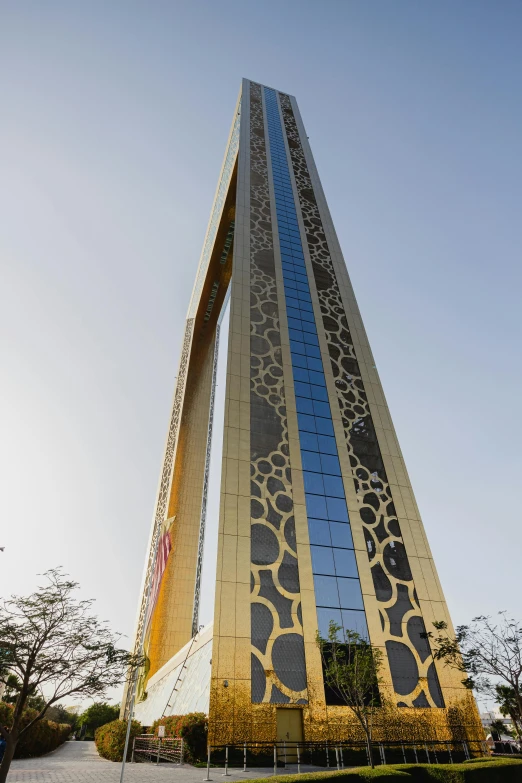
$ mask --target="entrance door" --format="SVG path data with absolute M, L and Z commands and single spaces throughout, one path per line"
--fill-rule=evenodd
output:
M 277 718 L 277 740 L 280 744 L 278 750 L 278 756 L 280 760 L 285 760 L 289 763 L 297 763 L 297 754 L 296 747 L 297 743 L 303 742 L 303 733 L 302 710 L 297 708 L 277 708 L 276 712 Z

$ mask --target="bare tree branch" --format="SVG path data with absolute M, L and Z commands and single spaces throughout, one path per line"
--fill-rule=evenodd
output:
M 455 636 L 449 635 L 447 624 L 443 622 L 432 623 L 439 633 L 436 637 L 432 631 L 426 634 L 431 639 L 434 651 L 434 657 L 449 666 L 463 673 L 465 677 L 462 681 L 466 687 L 471 688 L 505 702 L 514 722 L 515 727 L 522 724 L 522 692 L 521 688 L 522 668 L 522 622 L 508 618 L 505 612 L 499 612 L 497 622 L 488 616 L 480 616 L 473 618 L 471 624 L 457 627 Z

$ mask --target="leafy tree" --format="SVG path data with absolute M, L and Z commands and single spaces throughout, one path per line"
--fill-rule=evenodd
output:
M 491 722 L 490 727 L 491 732 L 497 734 L 500 741 L 502 735 L 512 736 L 512 734 L 508 728 L 504 724 L 500 718 Z
M 75 713 L 69 710 L 61 704 L 55 704 L 47 708 L 45 714 L 45 718 L 59 724 L 68 724 L 72 730 L 76 729 L 78 722 L 78 715 Z
M 516 695 L 514 689 L 506 685 L 497 685 L 495 686 L 496 698 L 501 714 L 505 717 L 509 716 L 515 729 L 516 734 L 520 739 L 522 736 L 522 717 L 519 711 Z
M 120 709 L 120 705 L 110 705 L 106 702 L 95 702 L 80 715 L 78 722 L 78 726 L 85 726 L 88 731 L 94 735 L 95 730 L 101 726 L 116 720 L 119 718 Z
M 93 600 L 78 601 L 73 594 L 79 585 L 68 579 L 59 568 L 45 573 L 46 583 L 28 597 L 14 596 L 0 603 L 0 682 L 6 683 L 13 674 L 18 678 L 19 684 L 10 729 L 0 724 L 0 732 L 6 741 L 5 753 L 0 767 L 0 783 L 5 783 L 18 740 L 38 721 L 42 719 L 49 707 L 67 696 L 101 697 L 109 687 L 121 684 L 143 660 L 116 646 L 121 636 L 110 631 L 106 624 L 90 613 Z M 27 724 L 21 718 L 29 700 L 39 698 L 41 707 Z
M 23 684 L 15 674 L 8 674 L 5 682 L 6 684 L 2 701 L 9 704 L 15 704 Z M 35 709 L 39 711 L 44 707 L 45 701 L 41 695 L 35 694 L 27 698 L 26 706 L 31 709 Z M 47 714 L 46 717 L 51 720 L 57 720 Z M 55 721 L 59 723 L 63 721 Z
M 343 634 L 340 626 L 330 621 L 328 639 L 322 638 L 318 633 L 316 638 L 321 654 L 325 683 L 343 703 L 350 708 L 361 726 L 365 736 L 370 765 L 374 767 L 372 748 L 373 719 L 377 707 L 382 706 L 379 694 L 379 685 L 382 680 L 379 676 L 383 655 L 381 650 L 374 647 L 355 631 L 347 631 Z
M 500 685 L 508 686 L 511 708 L 516 717 L 515 725 L 520 725 L 522 713 L 522 622 L 507 618 L 506 612 L 498 612 L 499 618 L 498 623 L 488 616 L 479 616 L 473 619 L 470 625 L 464 625 L 457 627 L 455 635 L 449 634 L 447 623 L 443 621 L 432 623 L 439 634 L 435 637 L 432 631 L 426 634 L 431 639 L 434 657 L 464 674 L 463 685 L 493 697 L 499 697 L 497 689 Z
M 8 674 L 5 680 L 5 687 L 2 699 L 5 703 L 12 704 L 16 702 L 21 685 L 19 680 L 17 676 L 13 674 Z

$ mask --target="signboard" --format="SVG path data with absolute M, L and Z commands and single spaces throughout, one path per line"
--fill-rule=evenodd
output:
M 158 728 L 158 737 L 160 738 L 164 738 L 165 736 L 165 725 L 160 725 Z

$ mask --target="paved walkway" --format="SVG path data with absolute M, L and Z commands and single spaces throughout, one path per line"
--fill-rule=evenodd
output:
M 119 783 L 121 765 L 101 758 L 97 753 L 94 742 L 69 741 L 50 754 L 38 758 L 13 760 L 8 777 L 8 783 Z M 170 764 L 155 765 L 146 763 L 136 764 L 128 763 L 125 769 L 125 783 L 162 783 L 167 780 L 176 783 L 201 783 L 206 776 L 206 769 L 196 768 L 189 765 L 178 766 Z M 273 768 L 259 768 L 245 773 L 237 769 L 230 769 L 230 782 L 273 776 Z M 224 783 L 223 777 L 224 769 L 210 768 L 210 778 L 217 783 Z M 284 773 L 289 774 L 297 772 L 297 767 L 288 766 Z M 319 768 L 303 766 L 302 772 L 312 771 Z

